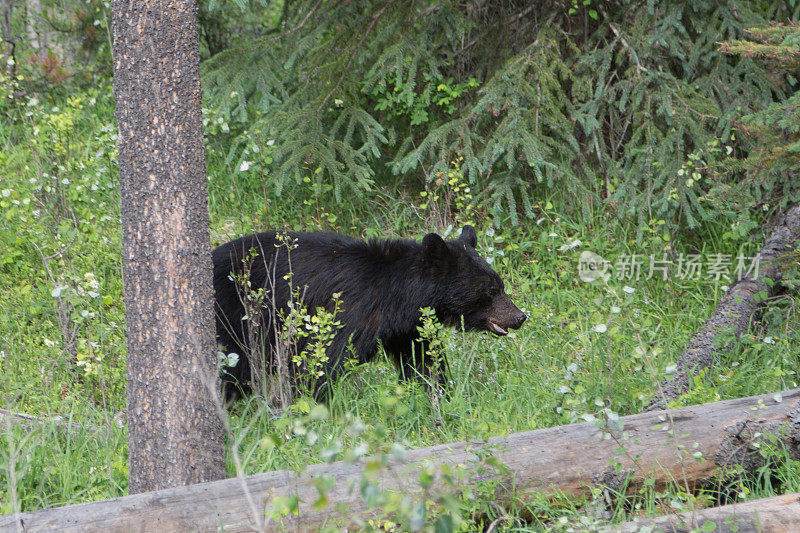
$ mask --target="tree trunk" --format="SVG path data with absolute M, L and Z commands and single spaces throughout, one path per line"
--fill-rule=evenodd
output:
M 647 531 L 654 532 L 687 533 L 702 531 L 712 531 L 716 533 L 785 533 L 797 530 L 800 519 L 800 494 L 794 493 L 740 503 L 679 513 L 646 519 L 639 519 L 623 524 L 618 524 L 600 529 L 600 533 L 642 533 Z M 712 529 L 709 522 L 715 525 Z
M 770 236 L 758 254 L 759 271 L 757 275 L 749 276 L 733 283 L 718 304 L 712 315 L 692 339 L 677 361 L 677 370 L 675 376 L 662 382 L 657 395 L 644 410 L 649 411 L 665 409 L 669 402 L 676 400 L 691 388 L 692 377 L 700 371 L 714 366 L 722 353 L 732 348 L 730 344 L 715 346 L 715 339 L 721 333 L 732 331 L 737 338 L 748 330 L 752 320 L 763 304 L 763 298 L 756 300 L 756 294 L 773 294 L 773 286 L 778 287 L 782 274 L 782 259 L 794 249 L 800 237 L 800 206 L 793 206 L 776 221 Z
M 3 0 L 0 3 L 0 29 L 4 43 L 3 65 L 7 76 L 11 79 L 15 78 L 16 72 L 16 60 L 15 51 L 17 38 L 13 35 L 12 20 L 12 15 L 15 2 L 12 0 Z
M 128 408 L 130 493 L 135 493 L 223 478 L 225 473 L 222 423 L 215 349 L 209 223 L 202 128 L 196 2 L 192 0 L 114 0 L 112 12 L 114 47 L 114 88 L 119 134 L 118 138 L 128 359 Z

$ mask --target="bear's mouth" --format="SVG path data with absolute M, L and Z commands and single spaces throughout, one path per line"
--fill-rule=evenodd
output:
M 508 331 L 500 326 L 498 324 L 491 320 L 488 321 L 489 325 L 489 330 L 497 335 L 502 336 L 508 335 Z

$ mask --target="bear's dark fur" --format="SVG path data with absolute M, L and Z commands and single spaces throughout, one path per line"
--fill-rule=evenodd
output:
M 318 306 L 332 310 L 332 294 L 340 293 L 340 311 L 337 317 L 342 326 L 331 344 L 317 396 L 326 395 L 326 380 L 335 379 L 342 370 L 344 361 L 354 356 L 362 363 L 374 359 L 380 343 L 395 362 L 402 378 L 427 378 L 435 374 L 441 381 L 446 362 L 438 361 L 438 367 L 422 360 L 417 327 L 420 323 L 420 307 L 433 308 L 440 323 L 472 330 L 485 330 L 504 336 L 508 329 L 520 327 L 526 318 L 505 293 L 502 279 L 476 251 L 476 235 L 472 226 L 465 226 L 459 239 L 448 241 L 433 233 L 426 235 L 421 243 L 408 240 L 382 240 L 366 242 L 332 233 L 285 233 L 294 246 L 291 250 L 285 245 L 285 237 L 277 237 L 274 231 L 244 237 L 221 245 L 213 251 L 216 325 L 218 340 L 226 351 L 240 353 L 240 361 L 229 372 L 226 395 L 234 397 L 230 381 L 236 381 L 242 391 L 248 391 L 251 372 L 247 357 L 247 320 L 237 284 L 231 280 L 231 272 L 240 276 L 249 261 L 251 288 L 269 288 L 278 310 L 285 310 L 291 295 L 288 278 L 303 296 L 303 303 L 311 314 Z M 269 332 L 274 330 L 266 310 L 261 320 Z M 267 335 L 270 345 L 275 343 L 274 335 Z M 273 364 L 271 355 L 267 355 L 269 365 Z

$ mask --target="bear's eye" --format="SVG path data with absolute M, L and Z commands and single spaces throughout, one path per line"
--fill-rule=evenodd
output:
M 488 307 L 491 303 L 493 298 L 488 292 L 483 292 L 478 294 L 476 299 L 474 301 L 474 308 L 483 308 Z
M 505 291 L 504 287 L 504 283 L 500 279 L 499 283 L 493 285 L 491 291 L 493 296 L 497 296 L 504 293 Z

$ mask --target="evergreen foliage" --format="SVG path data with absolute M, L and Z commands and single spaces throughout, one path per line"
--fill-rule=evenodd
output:
M 492 210 L 497 224 L 532 215 L 537 199 L 557 192 L 575 197 L 584 210 L 601 201 L 612 206 L 620 216 L 637 218 L 640 231 L 663 219 L 670 229 L 698 227 L 704 220 L 731 212 L 716 190 L 742 181 L 742 172 L 719 173 L 714 170 L 725 145 L 746 156 L 751 145 L 732 136 L 735 119 L 785 96 L 786 88 L 763 63 L 746 56 L 720 55 L 717 43 L 742 38 L 743 30 L 776 18 L 796 19 L 800 6 L 793 2 L 699 1 L 610 1 L 537 3 L 519 2 L 405 2 L 366 0 L 347 2 L 287 2 L 277 28 L 218 54 L 204 64 L 206 94 L 214 105 L 243 126 L 239 133 L 246 143 L 275 139 L 268 179 L 274 191 L 307 177 L 334 185 L 335 195 L 362 194 L 375 184 L 402 183 L 414 187 L 430 182 L 458 156 L 463 157 L 462 170 Z M 265 132 L 263 139 L 254 141 L 253 131 Z
M 721 52 L 756 59 L 765 66 L 770 75 L 770 79 L 784 91 L 788 96 L 742 118 L 738 128 L 754 142 L 754 147 L 742 163 L 743 167 L 751 176 L 740 185 L 738 193 L 765 206 L 772 202 L 780 202 L 781 206 L 800 200 L 800 182 L 797 178 L 800 171 L 800 86 L 796 77 L 800 74 L 800 25 L 788 24 L 749 29 L 745 39 L 722 43 Z

